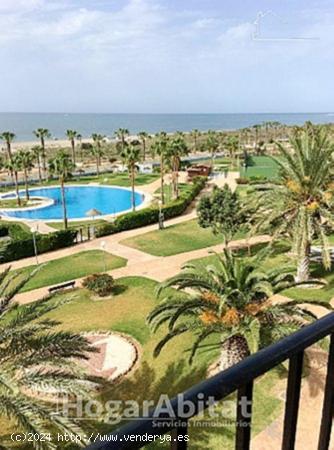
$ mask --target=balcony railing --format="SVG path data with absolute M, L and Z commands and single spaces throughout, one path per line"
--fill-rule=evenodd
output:
M 329 335 L 330 340 L 321 424 L 319 432 L 319 438 L 317 450 L 329 450 L 334 406 L 334 313 L 331 313 L 309 325 L 304 327 L 288 337 L 250 356 L 234 366 L 195 386 L 183 393 L 183 399 L 192 402 L 195 406 L 192 417 L 197 416 L 204 404 L 199 405 L 198 398 L 199 393 L 205 403 L 213 397 L 217 402 L 237 391 L 237 400 L 245 397 L 251 406 L 254 380 L 288 359 L 289 361 L 288 378 L 286 395 L 284 424 L 281 449 L 286 450 L 291 450 L 295 449 L 295 443 L 301 387 L 304 350 Z M 152 414 L 147 418 L 139 419 L 122 427 L 102 442 L 97 442 L 87 447 L 88 450 L 137 449 L 145 446 L 148 442 L 129 441 L 128 436 L 161 435 L 172 432 L 171 450 L 187 450 L 188 441 L 179 437 L 187 435 L 187 421 L 183 418 L 178 419 L 177 415 L 179 398 L 174 398 L 171 402 L 176 418 L 160 417 L 166 426 L 162 428 L 156 426 L 157 417 Z M 242 402 L 237 401 L 237 410 L 235 450 L 249 450 L 251 438 L 251 412 L 245 417 L 241 406 Z M 317 430 L 310 430 L 313 434 Z

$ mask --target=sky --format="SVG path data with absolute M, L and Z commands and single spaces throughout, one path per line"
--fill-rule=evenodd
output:
M 268 112 L 330 112 L 334 110 L 334 28 L 334 3 L 328 0 L 0 0 L 0 110 L 6 112 L 77 112 L 134 113 L 233 113 Z

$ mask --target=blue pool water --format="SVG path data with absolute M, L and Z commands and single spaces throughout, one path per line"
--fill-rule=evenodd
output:
M 68 219 L 76 219 L 87 218 L 86 214 L 88 210 L 95 208 L 103 214 L 101 215 L 113 214 L 125 211 L 131 209 L 131 191 L 127 189 L 121 188 L 102 186 L 66 186 L 65 191 Z M 46 199 L 51 199 L 55 202 L 49 206 L 28 210 L 0 211 L 0 215 L 7 215 L 12 217 L 28 219 L 55 220 L 63 219 L 63 213 L 60 186 L 49 188 L 38 188 L 29 190 L 31 197 L 42 197 Z M 144 196 L 136 191 L 135 196 L 136 207 L 144 201 Z M 2 196 L 2 198 L 13 198 L 16 196 L 13 193 Z M 21 191 L 22 199 L 25 192 Z

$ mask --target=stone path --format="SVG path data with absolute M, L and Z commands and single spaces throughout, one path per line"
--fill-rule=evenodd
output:
M 149 278 L 158 281 L 163 281 L 172 276 L 177 274 L 185 263 L 190 260 L 205 257 L 210 255 L 212 251 L 217 252 L 222 251 L 223 244 L 170 256 L 166 257 L 157 257 L 125 246 L 117 242 L 107 246 L 106 250 L 117 256 L 128 257 L 128 264 L 124 267 L 107 272 L 115 278 L 119 278 L 129 276 L 140 276 Z M 16 295 L 16 301 L 23 305 L 37 300 L 48 294 L 48 287 L 44 287 Z M 258 236 L 248 240 L 244 239 L 229 242 L 229 248 L 240 248 L 261 243 L 270 241 L 270 236 Z M 77 285 L 80 286 L 82 278 L 76 280 Z

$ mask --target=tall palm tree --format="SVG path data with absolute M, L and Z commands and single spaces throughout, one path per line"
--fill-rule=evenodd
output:
M 75 359 L 87 359 L 87 355 L 94 350 L 84 337 L 75 333 L 59 329 L 60 322 L 51 319 L 46 315 L 64 303 L 48 297 L 25 306 L 18 307 L 14 302 L 16 294 L 21 290 L 34 273 L 22 279 L 19 274 L 12 274 L 8 269 L 0 273 L 0 329 L 1 341 L 0 364 L 1 369 L 0 384 L 0 416 L 5 420 L 10 419 L 13 424 L 15 432 L 42 436 L 52 432 L 67 433 L 83 433 L 81 429 L 74 419 L 56 414 L 51 404 L 42 400 L 52 392 L 70 396 L 81 395 L 88 398 L 88 391 L 92 386 L 91 381 L 74 362 Z M 42 442 L 37 440 L 32 446 L 37 449 L 45 450 L 54 448 L 54 444 L 48 441 Z M 9 286 L 16 286 L 10 290 Z
M 261 129 L 261 125 L 260 124 L 256 124 L 252 126 L 252 128 L 254 131 L 254 148 L 256 149 L 258 145 L 259 135 Z
M 129 173 L 131 183 L 132 197 L 131 201 L 132 205 L 132 209 L 134 212 L 136 207 L 135 196 L 135 182 L 136 166 L 140 159 L 140 150 L 137 144 L 130 143 L 125 145 L 123 152 L 122 151 L 121 156 L 123 163 L 127 166 Z
M 39 128 L 33 131 L 33 132 L 35 136 L 39 139 L 40 139 L 40 143 L 42 148 L 42 153 L 41 153 L 43 165 L 43 175 L 45 179 L 46 177 L 47 166 L 46 161 L 46 149 L 45 140 L 50 138 L 51 134 L 49 130 L 45 128 Z
M 28 201 L 30 197 L 29 198 L 28 179 L 28 172 L 34 167 L 33 163 L 34 159 L 34 157 L 33 153 L 27 150 L 26 150 L 21 149 L 17 154 L 18 158 L 19 158 L 22 170 L 23 170 L 24 176 L 25 185 L 26 199 Z
M 126 144 L 126 137 L 128 137 L 130 133 L 128 129 L 124 128 L 120 128 L 116 131 L 115 132 L 115 136 L 120 140 L 121 146 L 121 152 L 124 151 Z
M 185 141 L 184 136 L 178 133 L 172 139 L 168 141 L 167 152 L 167 157 L 171 167 L 172 175 L 173 196 L 176 200 L 179 196 L 178 178 L 181 160 L 182 156 L 186 156 L 189 152 L 188 148 Z
M 11 145 L 16 136 L 13 132 L 8 131 L 4 131 L 0 136 L 0 139 L 4 140 L 6 144 L 7 150 L 7 155 L 9 160 L 11 160 L 12 156 Z
M 240 143 L 238 136 L 232 135 L 231 135 L 227 137 L 224 144 L 228 151 L 233 165 L 234 165 L 235 161 L 235 156 L 239 148 L 239 141 Z
M 95 133 L 94 132 L 91 136 L 92 139 L 94 143 L 97 147 L 101 148 L 104 142 L 105 142 L 106 136 L 101 134 Z
M 74 167 L 73 162 L 68 154 L 63 150 L 59 150 L 54 158 L 50 160 L 49 165 L 49 169 L 50 173 L 58 177 L 60 182 L 62 199 L 63 211 L 64 228 L 67 229 L 68 227 L 67 209 L 66 205 L 65 186 L 65 182 L 68 175 Z
M 261 348 L 291 333 L 307 322 L 317 318 L 301 305 L 304 301 L 291 300 L 285 303 L 275 304 L 270 301 L 271 297 L 284 289 L 297 285 L 290 267 L 282 267 L 266 272 L 262 268 L 264 252 L 252 258 L 237 257 L 230 251 L 225 249 L 222 255 L 218 257 L 215 265 L 200 269 L 190 264 L 186 265 L 182 272 L 163 283 L 158 290 L 158 297 L 166 292 L 167 297 L 148 315 L 148 321 L 154 332 L 163 324 L 168 324 L 168 331 L 155 348 L 154 356 L 158 356 L 165 345 L 173 338 L 188 332 L 195 333 L 195 339 L 191 349 L 189 360 L 191 364 L 196 353 L 206 339 L 212 335 L 216 336 L 215 346 L 220 349 L 220 370 L 224 370 Z M 170 293 L 169 287 L 177 288 L 184 295 Z M 331 309 L 326 301 L 320 304 Z
M 72 161 L 75 167 L 76 161 L 75 144 L 75 140 L 78 136 L 78 132 L 74 130 L 68 129 L 66 132 L 66 134 L 69 140 L 71 145 L 72 157 Z
M 151 138 L 151 137 L 147 132 L 143 131 L 142 131 L 138 133 L 138 137 L 140 138 L 142 146 L 143 156 L 143 161 L 147 160 L 146 159 L 147 141 L 147 140 Z
M 215 154 L 219 148 L 220 142 L 219 144 L 219 139 L 216 131 L 210 129 L 207 133 L 207 138 L 205 144 L 206 149 L 210 152 L 211 158 L 211 168 L 213 167 Z
M 82 138 L 83 138 L 81 134 L 79 133 L 77 133 L 77 136 L 76 136 L 79 143 L 80 155 L 81 162 L 83 162 L 83 153 Z
M 165 166 L 165 162 L 168 155 L 168 138 L 166 132 L 161 132 L 156 135 L 157 139 L 152 145 L 151 148 L 151 152 L 153 159 L 157 154 L 160 159 L 160 190 L 161 202 L 163 206 L 165 204 L 164 185 Z
M 201 132 L 197 129 L 195 129 L 190 132 L 191 139 L 192 137 L 194 144 L 194 152 L 197 153 L 198 149 L 198 140 L 201 135 Z
M 250 203 L 250 207 L 254 209 L 252 219 L 255 223 L 254 232 L 261 230 L 272 231 L 275 239 L 282 237 L 289 238 L 293 245 L 293 250 L 298 262 L 297 280 L 302 281 L 309 280 L 310 251 L 312 243 L 315 239 L 319 240 L 322 246 L 323 264 L 328 270 L 331 264 L 330 260 L 327 237 L 328 229 L 332 229 L 334 225 L 334 212 L 333 154 L 334 148 L 325 129 L 312 127 L 301 132 L 297 130 L 290 141 L 293 152 L 277 142 L 279 157 L 274 159 L 279 168 L 279 179 L 277 184 Z
M 32 147 L 31 151 L 37 164 L 38 170 L 39 181 L 40 183 L 42 182 L 41 163 L 41 159 L 43 152 L 43 150 L 41 146 L 37 145 Z
M 19 191 L 18 176 L 18 172 L 22 169 L 22 165 L 21 160 L 18 153 L 17 153 L 13 155 L 12 154 L 11 159 L 7 160 L 6 165 L 7 170 L 9 171 L 14 181 L 17 201 L 18 206 L 21 206 L 21 200 Z
M 99 145 L 94 145 L 91 149 L 90 151 L 93 157 L 94 155 L 96 162 L 96 171 L 98 177 L 100 174 L 100 170 L 101 158 L 103 157 L 104 153 L 104 152 L 103 148 L 98 146 Z

